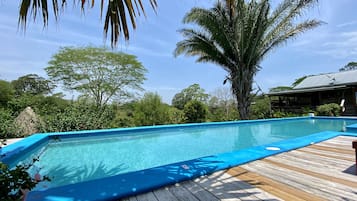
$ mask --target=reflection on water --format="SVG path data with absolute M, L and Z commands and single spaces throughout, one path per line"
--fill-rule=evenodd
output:
M 125 136 L 106 136 L 102 138 L 84 138 L 57 140 L 49 144 L 45 150 L 41 155 L 40 160 L 31 171 L 35 173 L 36 171 L 43 175 L 49 176 L 52 180 L 49 185 L 53 187 L 115 175 L 121 173 L 139 170 L 212 155 L 270 143 L 286 139 L 298 137 L 327 130 L 340 131 L 347 125 L 357 122 L 353 120 L 342 121 L 342 120 L 315 119 L 303 120 L 276 121 L 210 126 L 191 127 L 176 129 L 175 128 L 155 131 L 144 131 L 143 135 Z

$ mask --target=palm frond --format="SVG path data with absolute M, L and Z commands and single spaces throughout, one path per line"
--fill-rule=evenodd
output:
M 111 44 L 113 48 L 117 43 L 122 33 L 125 40 L 129 40 L 130 36 L 126 13 L 128 14 L 133 28 L 134 30 L 136 28 L 136 24 L 135 20 L 136 16 L 142 13 L 146 16 L 144 7 L 141 0 L 109 0 L 108 4 L 104 22 L 104 34 L 106 38 L 109 31 L 110 32 L 111 38 Z M 48 11 L 48 0 L 22 0 L 20 4 L 19 16 L 18 25 L 22 28 L 20 29 L 26 30 L 27 25 L 28 21 L 28 16 L 32 16 L 36 20 L 38 11 L 42 14 L 42 18 L 44 27 L 48 27 L 48 20 L 49 16 Z M 59 0 L 52 0 L 52 4 L 54 16 L 55 20 L 58 20 L 59 14 Z M 84 11 L 85 5 L 89 4 L 91 8 L 94 7 L 95 0 L 78 0 L 80 3 L 81 10 Z M 152 8 L 156 13 L 157 4 L 157 0 L 148 0 Z M 100 17 L 102 17 L 104 8 L 104 0 L 100 0 Z M 62 9 L 66 4 L 67 0 L 60 0 Z M 74 2 L 77 0 L 73 0 Z

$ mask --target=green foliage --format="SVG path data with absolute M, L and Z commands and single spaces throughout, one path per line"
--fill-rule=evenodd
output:
M 73 103 L 69 106 L 64 109 L 65 110 L 54 114 L 42 116 L 42 120 L 39 126 L 39 130 L 42 132 L 56 132 L 71 131 L 86 130 L 107 128 L 110 127 L 110 121 L 114 118 L 114 114 L 113 110 L 100 108 L 101 111 L 94 105 L 84 101 L 78 101 Z
M 356 70 L 357 68 L 357 62 L 350 62 L 343 67 L 338 70 L 342 72 L 343 71 L 345 71 Z
M 168 106 L 162 102 L 161 98 L 158 94 L 148 92 L 150 93 L 145 93 L 143 98 L 135 104 L 134 116 L 135 124 L 138 125 L 158 125 L 167 123 L 169 119 L 168 110 Z
M 118 52 L 112 52 L 105 48 L 87 47 L 77 48 L 69 47 L 65 47 L 60 49 L 58 53 L 54 55 L 49 63 L 49 66 L 45 69 L 48 74 L 48 76 L 56 82 L 62 84 L 68 90 L 74 90 L 85 96 L 93 99 L 97 107 L 101 107 L 105 105 L 111 100 L 116 99 L 120 100 L 133 96 L 132 92 L 135 90 L 142 90 L 141 86 L 145 78 L 146 69 L 142 65 L 136 58 L 136 56 Z
M 252 85 L 256 74 L 260 69 L 260 65 L 264 57 L 268 55 L 271 51 L 284 44 L 289 40 L 304 32 L 320 25 L 322 22 L 315 20 L 306 20 L 299 23 L 298 19 L 304 11 L 311 7 L 318 0 L 308 0 L 284 1 L 278 5 L 272 6 L 270 1 L 266 0 L 260 1 L 254 0 L 250 1 L 238 0 L 232 0 L 228 1 L 217 1 L 213 8 L 209 9 L 201 8 L 194 8 L 184 16 L 183 23 L 194 25 L 180 30 L 184 38 L 182 41 L 178 42 L 174 53 L 176 57 L 181 54 L 188 56 L 197 56 L 197 62 L 209 62 L 217 64 L 227 71 L 227 77 L 223 83 L 230 82 L 232 90 L 236 97 L 241 120 L 242 119 L 249 119 L 250 112 Z M 274 11 L 270 8 L 276 8 Z
M 0 107 L 3 106 L 3 107 L 7 105 L 8 101 L 10 101 L 14 96 L 15 91 L 10 83 L 4 80 L 0 80 Z
M 341 111 L 341 108 L 338 104 L 334 103 L 329 103 L 331 104 L 326 104 L 318 106 L 316 110 L 317 110 L 317 115 L 322 116 L 339 116 Z
M 23 110 L 27 107 L 29 107 L 33 108 L 36 113 L 37 114 L 42 115 L 46 115 L 55 114 L 59 112 L 62 112 L 65 108 L 69 106 L 69 101 L 63 99 L 61 95 L 62 94 L 55 94 L 51 96 L 36 95 L 26 94 L 26 93 L 8 102 L 8 108 L 12 110 L 13 111 L 15 116 L 16 116 Z
M 271 116 L 271 110 L 270 101 L 268 97 L 264 96 L 259 96 L 261 97 L 255 97 L 254 104 L 252 104 L 251 109 L 251 115 L 252 119 L 259 119 L 270 118 Z
M 173 106 L 181 110 L 183 109 L 186 104 L 187 103 L 192 100 L 196 100 L 202 102 L 206 102 L 208 98 L 208 94 L 206 94 L 204 89 L 201 88 L 199 84 L 194 84 L 184 89 L 180 92 L 176 94 L 175 95 L 172 100 L 172 106 Z
M 207 106 L 201 102 L 197 100 L 190 100 L 184 107 L 184 113 L 186 118 L 186 122 L 191 123 L 198 123 L 205 122 L 208 114 Z
M 239 114 L 234 99 L 230 98 L 224 98 L 216 96 L 211 96 L 210 100 L 208 102 L 208 112 L 209 110 L 208 117 L 209 121 L 226 121 L 237 120 L 239 116 Z
M 135 104 L 137 103 L 133 102 L 129 102 L 131 103 L 126 103 L 118 107 L 114 110 L 115 112 L 115 116 L 112 120 L 110 124 L 111 127 L 132 127 L 136 126 L 133 114 L 134 116 Z
M 18 78 L 18 79 L 11 82 L 15 90 L 15 95 L 19 96 L 25 93 L 33 95 L 45 95 L 51 93 L 55 86 L 51 81 L 39 76 L 36 74 L 30 74 L 23 76 Z
M 274 118 L 278 118 L 293 117 L 300 116 L 300 115 L 289 112 L 276 111 L 272 111 L 272 117 Z
M 168 122 L 166 123 L 173 124 L 177 124 L 184 123 L 185 121 L 185 113 L 181 110 L 178 109 L 174 107 L 171 107 L 167 106 L 168 118 Z
M 47 176 L 43 176 L 43 178 L 32 178 L 27 171 L 31 166 L 37 159 L 33 159 L 33 163 L 26 165 L 18 165 L 14 168 L 10 169 L 5 163 L 0 162 L 0 200 L 12 201 L 22 200 L 26 193 L 30 190 L 34 188 L 39 182 L 44 181 L 51 181 Z
M 14 136 L 13 135 L 14 128 L 13 121 L 14 123 L 14 118 L 11 111 L 7 109 L 1 108 L 0 109 L 0 139 L 4 139 L 10 137 L 16 137 Z

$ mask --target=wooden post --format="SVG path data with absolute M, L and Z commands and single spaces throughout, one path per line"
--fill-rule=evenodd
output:
M 355 173 L 357 176 L 357 140 L 356 140 L 352 142 L 352 146 L 355 150 L 355 158 L 356 156 L 355 164 L 356 168 L 355 169 L 356 172 Z

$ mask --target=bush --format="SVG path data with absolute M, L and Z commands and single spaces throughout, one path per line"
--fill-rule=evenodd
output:
M 324 116 L 339 116 L 341 109 L 341 108 L 338 104 L 334 103 L 329 103 L 331 104 L 326 104 L 318 106 L 317 109 L 317 115 Z
M 205 122 L 208 114 L 207 106 L 201 102 L 196 100 L 191 100 L 193 101 L 189 101 L 184 107 L 184 113 L 186 118 L 186 122 L 191 123 L 198 123 Z
M 39 159 L 34 159 L 32 163 L 27 165 L 18 165 L 14 168 L 10 169 L 6 164 L 0 162 L 0 200 L 5 200 L 9 201 L 14 200 L 23 200 L 27 192 L 34 188 L 39 182 L 44 181 L 50 181 L 50 179 L 46 176 L 41 177 L 40 175 L 34 177 L 33 179 L 27 171 L 32 166 L 34 162 Z
M 17 137 L 13 134 L 15 133 L 14 119 L 15 119 L 12 114 L 11 111 L 6 109 L 0 108 L 0 139 L 2 139 L 12 137 Z
M 96 129 L 109 128 L 111 122 L 114 117 L 113 111 L 108 109 L 102 108 L 97 108 L 92 104 L 81 101 L 75 102 L 70 106 L 66 108 L 63 112 L 59 112 L 55 114 L 43 116 L 41 123 L 39 127 L 40 132 L 61 132 L 68 131 L 89 130 Z
M 254 104 L 252 104 L 251 109 L 251 115 L 252 119 L 259 119 L 270 118 L 271 116 L 271 110 L 270 101 L 268 97 L 260 97 L 255 99 Z

